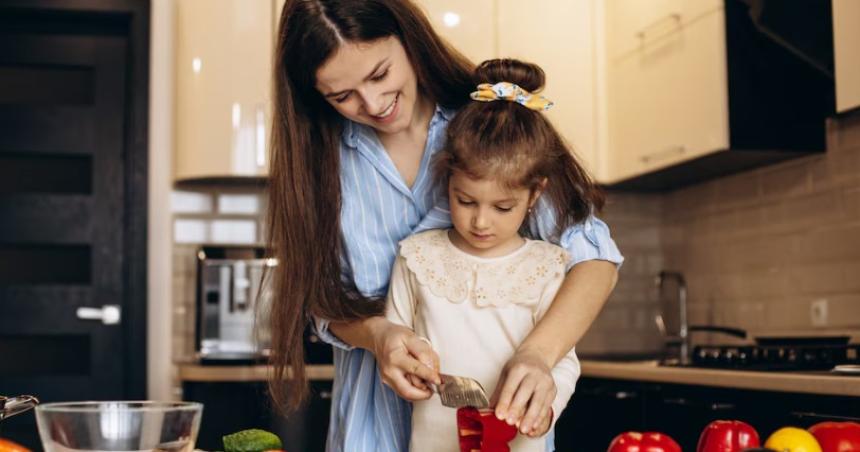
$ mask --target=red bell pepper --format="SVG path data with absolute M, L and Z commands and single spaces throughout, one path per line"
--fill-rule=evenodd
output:
M 854 422 L 833 422 L 829 421 L 819 423 L 811 426 L 808 430 L 816 439 L 819 443 L 823 452 L 860 452 L 860 423 Z
M 509 452 L 508 443 L 518 434 L 515 426 L 510 425 L 496 417 L 493 410 L 480 410 L 473 407 L 464 407 L 457 410 L 457 423 L 460 448 L 461 452 Z
M 617 435 L 610 444 L 607 452 L 681 452 L 681 448 L 677 442 L 669 436 L 659 432 L 641 432 L 630 431 Z
M 760 445 L 760 439 L 757 431 L 750 425 L 744 422 L 736 420 L 716 420 L 707 425 L 700 435 L 696 451 L 699 452 L 738 452 L 745 449 L 759 447 Z

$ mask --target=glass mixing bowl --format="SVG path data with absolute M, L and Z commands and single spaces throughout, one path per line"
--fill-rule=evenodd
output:
M 42 444 L 46 452 L 98 451 L 152 451 L 191 452 L 194 448 L 203 407 L 201 403 L 187 402 L 126 401 L 99 401 L 95 402 L 78 402 L 48 403 L 36 406 L 36 418 Z

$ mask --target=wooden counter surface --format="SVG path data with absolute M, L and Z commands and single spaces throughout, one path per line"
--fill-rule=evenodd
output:
M 838 374 L 826 371 L 792 372 L 777 371 L 771 372 L 708 369 L 704 368 L 683 368 L 668 366 L 659 366 L 656 361 L 628 362 L 607 362 L 592 360 L 581 360 L 582 377 L 591 377 L 682 384 L 743 389 L 846 396 L 860 397 L 860 375 Z
M 860 397 L 860 375 L 841 375 L 824 371 L 818 372 L 765 372 L 658 366 L 655 361 L 629 362 L 608 362 L 593 360 L 581 360 L 582 377 L 588 377 L 681 384 L 744 389 Z M 179 377 L 181 381 L 205 382 L 263 382 L 267 380 L 270 367 L 265 365 L 251 366 L 203 366 L 195 364 L 180 364 L 179 369 Z M 306 370 L 309 380 L 332 380 L 334 375 L 334 367 L 330 365 L 307 365 Z
M 242 366 L 216 366 L 193 364 L 179 364 L 179 379 L 184 382 L 267 382 L 271 367 L 266 365 Z M 334 365 L 306 365 L 306 372 L 309 380 L 332 380 L 334 376 Z

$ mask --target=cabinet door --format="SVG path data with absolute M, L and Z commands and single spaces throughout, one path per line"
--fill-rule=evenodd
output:
M 601 451 L 606 450 L 613 438 L 620 433 L 627 431 L 642 431 L 645 426 L 643 387 L 641 383 L 632 381 L 615 381 L 583 377 L 577 384 L 576 391 L 555 426 L 555 446 L 557 451 Z
M 609 56 L 614 58 L 633 51 L 651 41 L 664 37 L 683 26 L 688 26 L 696 22 L 705 16 L 724 7 L 724 0 L 612 0 L 605 3 L 606 13 L 606 45 Z
M 175 176 L 176 180 L 230 176 L 261 176 L 267 173 L 267 146 L 270 112 L 270 85 L 273 35 L 272 0 L 181 0 L 176 2 L 176 145 Z
M 546 72 L 546 84 L 543 94 L 556 104 L 545 114 L 572 148 L 579 161 L 593 174 L 598 174 L 597 105 L 595 68 L 596 60 L 594 19 L 596 15 L 596 6 L 593 0 L 532 0 L 526 7 L 520 0 L 498 0 L 498 56 L 515 58 L 538 64 Z M 538 11 L 552 12 L 538 15 Z
M 608 178 L 611 183 L 690 159 L 728 147 L 728 97 L 724 12 L 719 9 L 690 24 L 681 26 L 670 34 L 648 42 L 634 51 L 608 60 L 608 127 L 609 131 Z
M 834 48 L 837 106 L 837 111 L 843 112 L 860 106 L 860 3 L 855 0 L 832 0 L 833 12 Z
M 495 9 L 495 0 L 416 0 L 417 4 L 424 10 L 436 32 L 476 64 L 487 59 L 493 58 L 496 53 L 496 36 L 497 32 L 494 13 Z
M 695 451 L 701 431 L 712 421 L 722 419 L 736 419 L 750 423 L 749 407 L 732 395 L 731 391 L 703 387 L 673 386 L 657 386 L 647 393 L 646 412 L 646 430 L 662 432 L 670 436 L 680 444 L 682 450 Z

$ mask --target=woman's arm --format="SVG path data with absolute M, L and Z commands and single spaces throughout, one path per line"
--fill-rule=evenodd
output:
M 520 346 L 504 368 L 500 380 L 503 384 L 498 385 L 490 403 L 495 403 L 496 416 L 513 424 L 519 424 L 521 433 L 532 433 L 540 425 L 548 425 L 543 418 L 545 413 L 543 402 L 550 402 L 555 395 L 555 385 L 550 372 L 563 356 L 569 352 L 585 333 L 601 309 L 615 285 L 617 278 L 616 263 L 600 260 L 588 260 L 574 265 L 565 278 L 548 311 Z
M 388 385 L 404 399 L 412 401 L 427 399 L 430 394 L 412 385 L 405 375 L 413 374 L 425 381 L 442 384 L 438 372 L 438 357 L 427 342 L 421 339 L 410 329 L 392 322 L 380 316 L 352 322 L 331 322 L 328 328 L 341 340 L 353 346 L 366 349 L 375 355 L 384 382 Z

